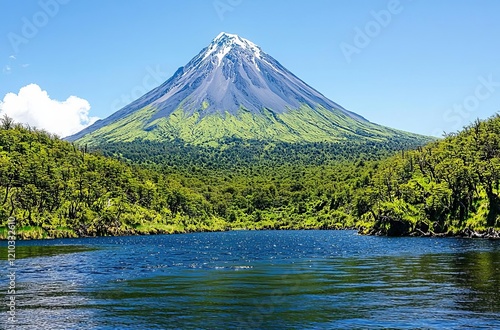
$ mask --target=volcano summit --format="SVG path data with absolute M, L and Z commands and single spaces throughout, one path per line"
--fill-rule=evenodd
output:
M 418 136 L 381 126 L 370 122 L 361 116 L 347 110 L 330 100 L 298 78 L 255 44 L 234 34 L 221 33 L 204 49 L 185 66 L 178 69 L 173 76 L 164 83 L 105 119 L 97 122 L 67 139 L 71 141 L 79 141 L 91 144 L 107 142 L 125 142 L 137 139 L 160 141 L 179 139 L 195 144 L 214 143 L 223 139 L 231 138 L 291 142 L 332 142 L 350 140 L 382 141 L 394 138 L 420 139 Z

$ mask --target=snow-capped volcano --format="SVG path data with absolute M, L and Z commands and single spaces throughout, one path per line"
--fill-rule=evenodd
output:
M 351 135 L 366 138 L 372 137 L 376 139 L 392 135 L 386 128 L 371 123 L 362 117 L 345 109 L 327 98 L 294 75 L 254 43 L 239 36 L 222 32 L 215 39 L 185 66 L 178 69 L 173 76 L 164 83 L 130 104 L 103 120 L 99 121 L 68 139 L 75 140 L 85 137 L 90 142 L 93 136 L 103 140 L 130 140 L 132 135 L 137 138 L 160 139 L 181 138 L 189 142 L 211 140 L 229 137 L 294 141 L 326 141 L 344 139 Z
M 291 73 L 270 56 L 265 53 L 255 44 L 234 34 L 221 33 L 204 49 L 184 67 L 178 70 L 176 74 L 158 89 L 163 95 L 149 103 L 161 109 L 157 114 L 156 118 L 169 115 L 182 104 L 183 109 L 190 114 L 203 109 L 201 116 L 205 116 L 214 112 L 235 114 L 242 108 L 252 112 L 260 112 L 264 108 L 270 109 L 274 112 L 281 113 L 289 109 L 295 109 L 304 104 L 314 108 L 319 105 L 329 108 L 335 108 L 354 116 L 310 87 Z

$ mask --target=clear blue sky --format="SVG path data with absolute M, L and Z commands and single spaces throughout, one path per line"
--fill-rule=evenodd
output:
M 22 87 L 34 83 L 48 92 L 51 98 L 63 101 L 72 95 L 87 100 L 91 106 L 90 115 L 104 118 L 123 105 L 123 96 L 131 97 L 171 76 L 177 68 L 184 65 L 212 40 L 221 31 L 237 34 L 254 42 L 303 80 L 334 101 L 374 122 L 408 131 L 431 135 L 454 131 L 478 117 L 487 118 L 500 110 L 500 1 L 496 0 L 354 0 L 273 0 L 187 0 L 182 1 L 158 0 L 0 0 L 0 101 L 9 92 L 17 94 Z M 381 11 L 391 14 L 378 23 L 373 13 Z M 367 31 L 370 36 L 361 41 L 358 30 Z M 346 47 L 356 47 L 357 51 L 346 57 Z M 33 32 L 25 27 L 33 23 L 38 31 Z M 53 5 L 55 1 L 60 2 L 56 11 Z M 14 35 L 25 39 L 15 39 Z

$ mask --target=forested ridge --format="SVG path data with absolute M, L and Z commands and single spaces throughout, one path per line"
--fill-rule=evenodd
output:
M 107 235 L 144 234 L 240 229 L 327 229 L 360 228 L 364 233 L 395 235 L 493 235 L 500 226 L 500 119 L 498 115 L 486 121 L 478 121 L 461 132 L 421 147 L 397 140 L 385 144 L 313 143 L 309 144 L 263 143 L 256 141 L 227 140 L 221 149 L 186 145 L 179 141 L 168 144 L 135 142 L 110 144 L 101 150 L 88 151 L 85 145 L 71 144 L 45 132 L 24 127 L 4 117 L 0 126 L 0 212 L 1 226 L 5 228 L 8 217 L 16 217 L 19 235 L 24 238 L 69 237 Z M 7 231 L 3 228 L 0 237 L 6 238 Z
M 476 121 L 461 132 L 447 135 L 444 139 L 413 151 L 405 152 L 375 164 L 376 170 L 364 187 L 355 192 L 361 202 L 358 206 L 362 206 L 357 215 L 372 224 L 367 232 L 394 235 L 416 234 L 429 235 L 458 234 L 464 236 L 485 236 L 498 238 L 498 233 L 493 230 L 500 228 L 500 114 L 485 121 Z
M 221 230 L 225 228 L 222 219 L 216 217 L 211 210 L 211 205 L 199 194 L 184 186 L 175 177 L 162 175 L 153 171 L 126 164 L 114 159 L 80 150 L 75 146 L 45 132 L 26 128 L 4 117 L 0 129 L 0 216 L 4 226 L 8 217 L 15 217 L 18 228 L 18 235 L 23 238 L 66 237 L 167 232 L 181 232 L 193 230 Z M 7 235 L 5 230 L 0 233 L 3 238 Z
M 225 170 L 260 167 L 265 169 L 287 165 L 297 167 L 327 165 L 332 165 L 341 162 L 354 162 L 358 160 L 378 160 L 389 156 L 398 151 L 412 149 L 422 145 L 424 140 L 430 143 L 431 139 L 401 137 L 403 138 L 388 138 L 383 141 L 373 141 L 347 140 L 343 142 L 313 142 L 289 143 L 276 141 L 271 142 L 256 140 L 244 140 L 236 138 L 219 140 L 219 146 L 199 145 L 187 144 L 178 138 L 167 143 L 155 141 L 141 140 L 135 140 L 131 142 L 113 142 L 98 146 L 89 147 L 93 151 L 115 158 L 156 169 L 170 169 L 174 168 L 180 171 L 194 167 L 200 169 Z

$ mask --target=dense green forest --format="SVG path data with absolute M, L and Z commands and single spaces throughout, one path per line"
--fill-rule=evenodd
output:
M 357 216 L 372 224 L 370 231 L 398 235 L 411 233 L 430 234 L 459 234 L 469 236 L 483 236 L 474 231 L 485 233 L 489 229 L 488 236 L 498 236 L 493 230 L 500 227 L 500 116 L 498 114 L 488 120 L 475 122 L 458 134 L 450 134 L 442 140 L 410 152 L 403 152 L 398 155 L 373 165 L 374 175 L 369 176 L 365 185 L 359 189 L 354 190 L 356 198 Z
M 220 147 L 188 144 L 179 139 L 173 140 L 168 143 L 144 140 L 135 140 L 131 142 L 121 142 L 107 143 L 101 146 L 93 147 L 90 150 L 104 155 L 157 169 L 191 170 L 193 167 L 198 169 L 231 170 L 245 168 L 262 168 L 267 169 L 287 165 L 297 167 L 327 165 L 337 164 L 341 162 L 354 162 L 360 160 L 378 160 L 389 156 L 401 150 L 413 149 L 432 139 L 403 137 L 401 138 L 388 138 L 382 142 L 357 140 L 341 142 L 304 142 L 300 143 L 272 142 L 258 140 L 226 139 L 219 141 Z
M 26 238 L 66 237 L 164 232 L 168 233 L 195 230 L 221 230 L 226 228 L 223 220 L 213 214 L 211 206 L 203 196 L 184 186 L 173 176 L 166 176 L 135 166 L 127 165 L 117 160 L 79 150 L 73 145 L 45 132 L 26 128 L 3 117 L 0 130 L 0 217 L 4 226 L 8 217 L 16 217 L 19 237 Z M 0 235 L 6 237 L 5 229 Z
M 422 147 L 395 140 L 382 145 L 374 142 L 361 145 L 347 143 L 267 144 L 257 141 L 227 140 L 223 148 L 195 147 L 177 141 L 167 144 L 137 142 L 107 145 L 100 150 L 87 150 L 86 146 L 71 144 L 45 132 L 24 127 L 5 117 L 0 124 L 0 218 L 4 227 L 10 215 L 17 219 L 19 237 L 26 238 L 64 237 L 104 235 L 142 234 L 241 229 L 325 229 L 358 228 L 365 233 L 395 235 L 454 235 L 458 234 L 477 235 L 500 226 L 500 115 L 485 121 L 478 121 L 463 131 Z M 4 229 L 0 237 L 7 236 Z

